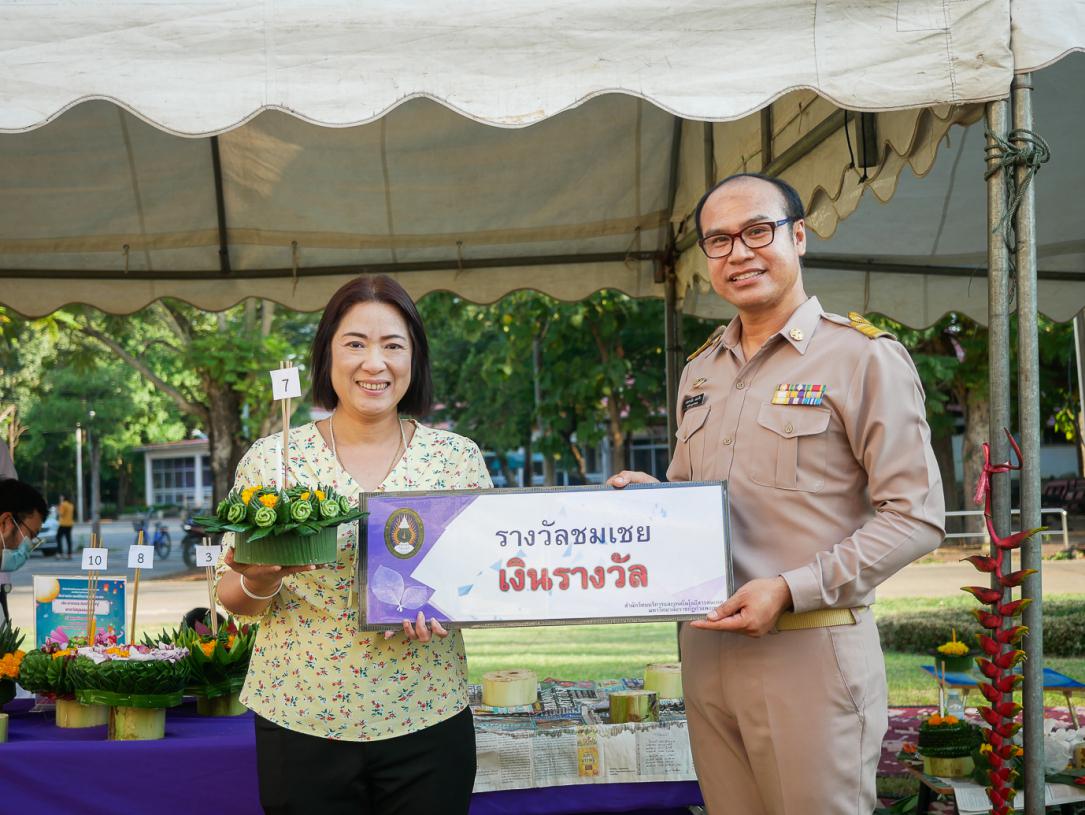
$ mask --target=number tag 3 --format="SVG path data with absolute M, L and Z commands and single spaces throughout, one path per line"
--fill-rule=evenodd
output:
M 108 569 L 108 548 L 84 548 L 82 551 L 82 570 L 89 571 L 93 570 L 97 571 Z
M 154 561 L 154 547 L 150 545 L 134 545 L 129 548 L 128 559 L 128 568 L 135 569 L 153 569 Z
M 196 553 L 196 567 L 215 567 L 221 552 L 221 547 L 216 545 L 196 545 L 195 549 Z

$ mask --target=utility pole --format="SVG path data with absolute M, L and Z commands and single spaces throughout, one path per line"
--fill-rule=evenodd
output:
M 76 483 L 77 499 L 76 504 L 77 520 L 80 524 L 84 522 L 84 493 L 82 469 L 82 430 L 81 425 L 77 422 L 75 433 L 76 459 Z

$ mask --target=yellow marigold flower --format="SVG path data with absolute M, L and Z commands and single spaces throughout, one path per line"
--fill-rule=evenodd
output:
M 300 499 L 306 501 L 310 499 L 311 494 L 309 491 L 305 491 L 300 495 Z
M 248 505 L 249 504 L 254 493 L 258 491 L 262 487 L 258 486 L 250 487 L 244 489 L 241 496 L 244 504 Z
M 266 507 L 273 508 L 277 505 L 279 498 L 277 495 L 269 494 L 260 497 L 260 502 Z
M 325 492 L 318 489 L 314 491 L 319 501 L 324 501 L 326 498 Z
M 948 725 L 954 725 L 959 722 L 958 718 L 952 715 L 948 715 L 942 718 L 942 723 Z
M 963 656 L 969 652 L 969 646 L 965 643 L 961 641 L 950 641 L 938 646 L 937 651 L 945 655 L 952 656 Z
M 226 647 L 227 650 L 233 649 L 234 644 L 237 636 L 232 634 L 228 636 Z
M 215 641 L 209 642 L 201 642 L 200 645 L 201 649 L 207 657 L 211 656 L 214 650 L 215 646 Z

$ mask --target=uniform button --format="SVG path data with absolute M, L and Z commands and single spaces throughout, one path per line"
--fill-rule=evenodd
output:
M 792 424 L 790 423 L 789 423 L 785 425 L 784 429 L 785 433 L 792 433 L 794 429 Z
M 722 442 L 725 446 L 727 446 L 731 445 L 733 441 L 731 437 L 725 437 Z
M 745 388 L 746 384 L 745 382 L 740 380 L 736 383 L 736 387 L 741 390 Z

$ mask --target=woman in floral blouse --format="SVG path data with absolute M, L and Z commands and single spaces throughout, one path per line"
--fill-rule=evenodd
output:
M 474 732 L 468 703 L 464 646 L 459 632 L 447 632 L 436 619 L 403 620 L 402 630 L 375 633 L 359 630 L 354 588 L 358 550 L 357 524 L 339 526 L 337 562 L 324 566 L 281 567 L 235 563 L 229 539 L 219 569 L 218 598 L 233 613 L 258 618 L 261 625 L 241 700 L 256 713 L 257 755 L 261 803 L 267 813 L 467 813 L 475 771 Z M 311 361 L 314 402 L 333 411 L 331 418 L 291 430 L 288 454 L 292 482 L 329 485 L 355 503 L 362 492 L 486 488 L 492 486 L 480 450 L 471 440 L 400 415 L 424 416 L 430 408 L 432 389 L 427 339 L 417 309 L 404 289 L 390 277 L 360 277 L 340 288 L 326 307 L 313 342 Z M 276 484 L 283 467 L 281 436 L 258 439 L 239 464 L 236 485 Z

